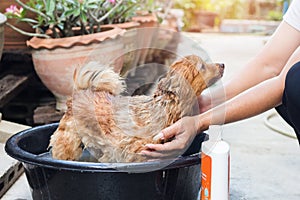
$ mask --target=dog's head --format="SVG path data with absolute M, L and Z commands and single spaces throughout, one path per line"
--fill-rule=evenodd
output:
M 187 81 L 193 89 L 196 95 L 200 95 L 203 90 L 213 84 L 223 76 L 224 70 L 224 64 L 210 63 L 206 63 L 199 57 L 195 55 L 191 55 L 183 58 L 182 59 L 175 62 L 171 65 L 171 69 L 173 72 L 181 74 Z

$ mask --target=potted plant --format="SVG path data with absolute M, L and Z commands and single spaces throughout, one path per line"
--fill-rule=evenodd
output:
M 5 27 L 4 34 L 5 39 L 4 43 L 4 47 L 3 51 L 6 52 L 11 53 L 15 53 L 16 51 L 19 53 L 28 53 L 28 48 L 26 45 L 26 40 L 30 39 L 30 37 L 26 35 L 24 35 L 14 30 L 7 26 Z M 18 23 L 18 20 L 14 18 L 6 19 L 8 23 L 12 24 L 20 29 L 24 30 L 28 32 L 32 32 L 34 31 L 30 25 L 26 23 Z M 4 13 L 8 10 L 9 10 L 13 9 L 15 5 L 12 5 L 12 2 L 15 3 L 11 0 L 2 0 L 0 4 L 0 13 Z M 21 1 L 25 3 L 29 1 L 23 0 Z
M 32 49 L 32 56 L 35 69 L 41 80 L 49 90 L 53 93 L 56 98 L 56 108 L 59 110 L 65 110 L 66 106 L 65 104 L 66 98 L 72 94 L 73 84 L 73 73 L 76 67 L 81 65 L 88 61 L 93 60 L 104 63 L 109 63 L 118 72 L 120 71 L 123 63 L 122 56 L 124 45 L 121 40 L 121 36 L 126 32 L 117 26 L 107 26 L 107 24 L 117 22 L 119 23 L 128 21 L 134 16 L 138 5 L 134 0 L 38 0 L 29 0 L 26 4 L 19 0 L 15 0 L 19 6 L 5 13 L 7 17 L 16 19 L 22 23 L 26 23 L 36 30 L 35 32 L 27 32 L 18 28 L 7 22 L 8 26 L 24 35 L 28 35 L 32 38 L 26 42 Z M 28 17 L 29 12 L 33 18 Z
M 202 29 L 209 28 L 213 28 L 215 25 L 216 17 L 217 19 L 216 7 L 220 7 L 220 2 L 213 2 L 210 0 L 176 0 L 174 4 L 175 7 L 178 8 L 183 9 L 185 13 L 185 20 L 184 18 L 185 25 L 185 29 L 189 31 L 201 31 Z M 222 1 L 221 4 L 223 3 Z

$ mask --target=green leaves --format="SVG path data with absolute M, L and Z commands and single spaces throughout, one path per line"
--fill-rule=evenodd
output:
M 55 0 L 47 0 L 46 3 L 46 7 L 45 5 L 46 10 L 46 14 L 52 18 L 53 18 L 54 10 L 55 10 L 56 2 Z
M 114 23 L 120 23 L 128 21 L 135 15 L 136 10 L 146 3 L 152 4 L 155 0 L 28 0 L 26 4 L 25 2 L 20 0 L 14 0 L 25 10 L 21 12 L 13 12 L 6 14 L 11 18 L 17 18 L 19 21 L 28 23 L 30 25 L 35 29 L 37 29 L 39 33 L 44 34 L 48 29 L 52 29 L 53 37 L 66 37 L 74 35 L 74 27 L 81 27 L 81 34 L 89 34 L 94 31 L 89 27 L 98 27 L 96 31 L 100 31 L 99 27 L 103 24 Z

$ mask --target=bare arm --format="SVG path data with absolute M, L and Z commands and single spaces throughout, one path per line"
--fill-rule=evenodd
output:
M 279 76 L 277 76 L 262 82 L 256 86 L 249 89 L 241 93 L 225 103 L 218 106 L 198 116 L 198 118 L 200 125 L 198 125 L 200 131 L 207 129 L 210 124 L 220 124 L 233 122 L 248 118 L 262 113 L 270 109 L 275 107 L 281 103 L 284 87 L 286 76 L 289 70 L 295 63 L 300 61 L 300 46 L 293 54 L 287 62 Z
M 204 96 L 199 96 L 199 104 L 203 111 L 205 111 L 211 107 L 214 107 L 214 105 L 210 105 L 210 98 L 214 98 L 213 102 L 217 105 L 227 100 L 232 98 L 238 94 L 255 85 L 263 81 L 279 75 L 281 71 L 291 55 L 299 45 L 300 42 L 299 31 L 298 31 L 283 21 L 279 26 L 276 31 L 270 39 L 258 54 L 253 58 L 239 71 L 227 82 L 223 84 L 224 88 L 217 88 L 213 91 L 210 91 L 212 97 Z M 226 96 L 218 95 L 225 93 L 220 90 L 225 90 Z M 241 51 L 243 50 L 241 46 Z
M 249 89 L 229 100 L 225 103 L 221 104 L 210 110 L 202 114 L 197 116 L 197 120 L 199 123 L 198 127 L 198 131 L 202 131 L 207 129 L 210 124 L 223 124 L 237 121 L 251 117 L 261 113 L 270 109 L 280 104 L 282 96 L 284 85 L 284 81 L 279 77 L 275 77 L 261 83 L 255 87 Z

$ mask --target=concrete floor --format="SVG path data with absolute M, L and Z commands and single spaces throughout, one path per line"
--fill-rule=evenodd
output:
M 275 110 L 271 110 L 253 118 L 230 124 L 223 126 L 223 138 L 230 143 L 231 147 L 230 195 L 232 200 L 269 200 L 267 199 L 278 200 L 286 199 L 291 200 L 296 200 L 300 199 L 300 178 L 299 174 L 300 168 L 300 151 L 297 140 L 281 135 L 265 126 L 264 119 Z M 223 80 L 226 81 L 253 56 L 258 52 L 268 38 L 267 36 L 249 35 L 199 34 L 191 33 L 186 33 L 185 36 L 191 38 L 205 49 L 210 56 L 212 61 L 225 63 L 226 67 L 225 74 Z M 25 179 L 24 175 L 7 194 L 3 198 L 3 200 L 10 199 L 29 199 L 29 188 L 24 186 Z M 283 122 L 276 122 L 276 124 L 286 131 L 291 131 Z M 23 189 L 21 191 L 18 187 Z

